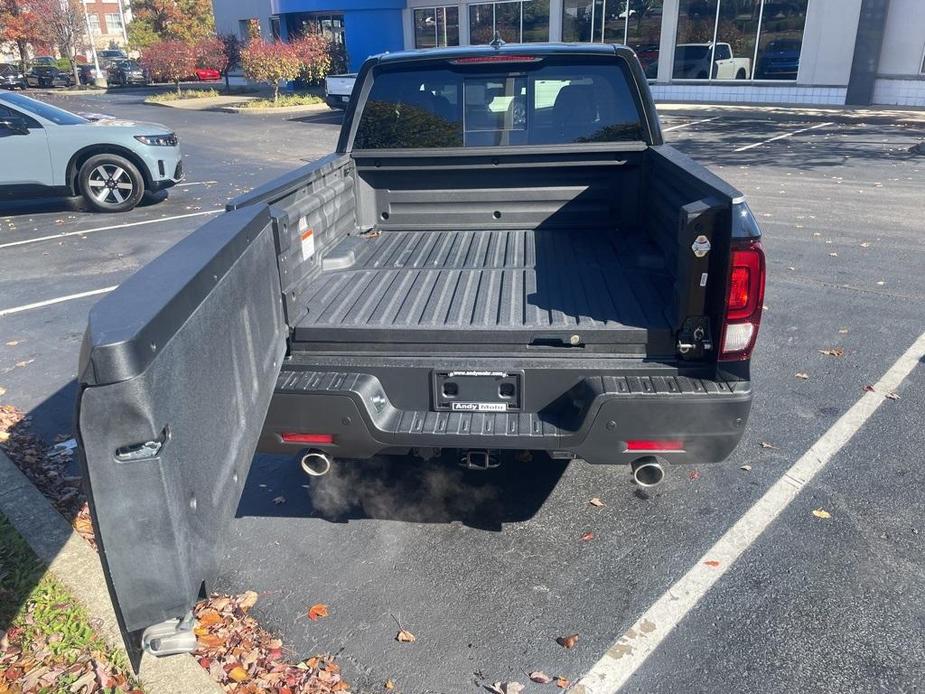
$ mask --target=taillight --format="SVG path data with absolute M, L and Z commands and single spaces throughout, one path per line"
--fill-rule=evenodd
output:
M 280 434 L 281 439 L 283 443 L 314 444 L 333 444 L 334 438 L 332 434 L 321 434 L 294 432 L 285 432 Z
M 734 241 L 732 246 L 726 311 L 722 334 L 722 344 L 720 359 L 730 361 L 748 359 L 754 346 L 761 318 L 765 281 L 765 260 L 763 250 L 758 240 Z
M 683 441 L 672 439 L 641 439 L 626 441 L 625 452 L 684 452 Z

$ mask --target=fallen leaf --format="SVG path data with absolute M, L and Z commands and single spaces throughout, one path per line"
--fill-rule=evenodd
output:
M 843 357 L 845 353 L 843 348 L 839 347 L 833 347 L 835 348 L 819 349 L 819 353 L 826 356 L 830 356 L 839 358 Z
M 776 450 L 779 448 L 778 447 L 768 442 L 762 441 L 760 444 L 761 448 L 766 449 L 771 449 Z
M 859 245 L 863 248 L 867 248 L 871 246 L 870 242 L 865 242 L 867 241 L 863 242 Z
M 361 238 L 368 239 L 373 239 L 377 238 L 381 235 L 381 231 L 377 229 L 371 229 L 365 232 L 364 232 L 359 235 Z
M 823 509 L 819 508 L 812 511 L 812 514 L 816 517 L 822 519 L 827 519 L 831 518 L 831 514 Z
M 5 388 L 1 387 L 0 388 L 0 396 L 4 395 L 7 392 Z
M 311 606 L 307 613 L 307 617 L 312 621 L 316 621 L 320 618 L 326 618 L 329 614 L 328 606 L 320 603 Z
M 256 603 L 259 595 L 253 591 L 246 591 L 242 596 L 238 603 L 239 607 L 244 611 L 246 611 L 253 607 Z
M 561 646 L 567 649 L 572 649 L 577 643 L 579 637 L 578 633 L 567 636 L 556 637 L 556 642 Z
M 848 334 L 849 330 L 846 328 L 840 328 L 842 329 L 838 329 L 838 333 L 841 334 Z
M 698 470 L 694 469 L 689 472 L 689 478 L 691 481 L 695 481 L 699 479 L 701 475 L 701 474 Z
M 863 390 L 867 392 L 875 392 L 875 390 L 874 386 L 868 384 L 864 386 Z
M 412 643 L 416 641 L 415 635 L 409 631 L 405 629 L 401 629 L 396 636 L 396 640 L 402 643 Z
M 22 368 L 35 361 L 34 359 L 31 359 L 22 361 L 16 363 L 15 366 L 18 367 Z
M 209 627 L 222 621 L 222 619 L 218 612 L 213 609 L 208 609 L 203 611 L 199 615 L 198 620 L 200 627 Z
M 705 560 L 704 564 L 712 568 L 717 568 L 720 564 L 720 562 L 716 560 Z
M 555 685 L 561 689 L 565 689 L 569 687 L 571 683 L 570 680 L 560 676 L 555 677 Z
M 17 340 L 13 340 L 6 342 L 6 345 L 9 346 L 15 346 L 19 344 L 19 341 Z
M 272 502 L 277 505 L 286 503 L 286 499 L 284 496 L 280 495 L 272 499 Z
M 580 541 L 585 542 L 587 542 L 593 540 L 595 536 L 593 532 L 589 531 L 587 532 L 586 532 L 580 537 Z
M 837 257 L 838 256 L 837 252 L 830 252 L 829 255 L 833 257 Z
M 5 442 L 9 440 L 10 436 L 9 432 L 5 431 L 0 431 L 0 442 Z
M 604 507 L 605 503 L 599 498 L 597 497 L 593 497 L 595 498 L 590 499 L 589 504 L 596 507 Z M 1 395 L 3 393 L 1 392 L 0 392 Z
M 888 392 L 884 397 L 891 400 L 898 400 L 901 398 L 900 397 L 897 393 L 893 392 Z
M 249 677 L 248 673 L 244 668 L 239 665 L 237 665 L 228 672 L 228 677 L 236 682 L 240 683 L 246 681 Z
M 541 684 L 547 684 L 551 682 L 553 678 L 541 671 L 536 671 L 529 673 L 529 679 L 533 682 Z
M 752 470 L 752 466 L 747 464 L 743 464 L 745 465 L 740 466 L 740 470 L 746 471 L 750 471 Z
M 394 683 L 392 679 L 388 679 L 384 684 L 384 688 L 388 690 L 393 690 L 395 687 Z
M 198 636 L 197 641 L 203 647 L 208 649 L 217 648 L 224 642 L 224 639 L 217 635 L 207 633 L 202 635 Z
M 803 372 L 799 372 L 795 374 L 795 377 L 802 380 L 806 380 L 809 379 L 809 375 L 807 373 Z

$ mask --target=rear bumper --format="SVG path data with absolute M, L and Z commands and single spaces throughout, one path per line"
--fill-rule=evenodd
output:
M 339 95 L 331 95 L 325 94 L 325 103 L 331 108 L 344 110 L 349 102 L 349 96 Z
M 752 399 L 749 382 L 725 382 L 675 376 L 594 376 L 584 378 L 560 398 L 557 413 L 469 413 L 401 410 L 393 405 L 379 379 L 372 374 L 305 371 L 282 371 L 259 444 L 260 451 L 294 454 L 306 446 L 282 443 L 282 432 L 334 434 L 334 444 L 316 446 L 344 458 L 367 458 L 382 452 L 399 452 L 412 448 L 477 448 L 564 451 L 595 464 L 626 464 L 646 453 L 627 451 L 626 441 L 634 439 L 680 439 L 685 451 L 657 454 L 671 463 L 723 461 L 732 451 L 742 436 Z

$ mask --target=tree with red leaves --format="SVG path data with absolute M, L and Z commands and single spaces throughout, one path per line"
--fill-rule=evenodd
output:
M 31 4 L 20 0 L 0 0 L 0 43 L 10 43 L 16 46 L 19 56 L 20 68 L 25 72 L 29 44 L 34 46 L 46 44 L 49 38 L 46 32 L 33 12 Z
M 241 52 L 241 60 L 244 73 L 249 79 L 271 85 L 274 91 L 274 103 L 278 101 L 280 81 L 292 80 L 299 76 L 302 69 L 301 58 L 290 43 L 276 42 L 267 42 L 260 38 L 252 38 Z
M 194 46 L 186 42 L 178 40 L 166 40 L 153 43 L 144 49 L 141 58 L 141 63 L 150 73 L 153 79 L 157 81 L 171 81 L 175 83 L 178 95 L 180 91 L 179 81 L 193 74 L 197 66 L 197 54 Z
M 304 81 L 310 84 L 316 84 L 322 81 L 332 70 L 333 60 L 332 42 L 318 32 L 311 32 L 292 41 L 291 44 L 302 65 L 301 76 Z

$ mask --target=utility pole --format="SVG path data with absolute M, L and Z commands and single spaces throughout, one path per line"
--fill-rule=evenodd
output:
M 94 86 L 105 88 L 108 86 L 106 78 L 102 75 L 92 32 L 89 20 L 89 14 L 86 5 L 86 0 L 81 0 L 85 17 L 85 23 L 88 40 L 93 58 L 95 71 Z
M 124 43 L 124 47 L 127 48 L 128 40 L 127 34 L 126 19 L 125 10 L 123 2 L 127 2 L 130 0 L 117 0 L 118 4 L 121 24 L 123 39 Z

